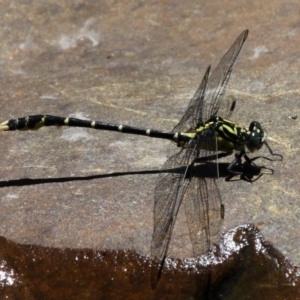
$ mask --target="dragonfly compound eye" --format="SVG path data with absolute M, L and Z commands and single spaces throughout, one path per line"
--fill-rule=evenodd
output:
M 246 145 L 250 152 L 253 152 L 261 148 L 263 145 L 267 137 L 267 135 L 265 131 L 262 128 L 259 122 L 254 121 L 250 123 L 249 130 L 249 134 L 246 141 Z

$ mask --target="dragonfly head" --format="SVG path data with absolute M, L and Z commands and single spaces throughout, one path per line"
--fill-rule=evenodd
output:
M 252 121 L 249 127 L 249 134 L 246 141 L 246 145 L 250 152 L 253 152 L 260 149 L 263 145 L 267 138 L 267 134 L 266 133 L 262 128 L 260 123 L 256 121 Z

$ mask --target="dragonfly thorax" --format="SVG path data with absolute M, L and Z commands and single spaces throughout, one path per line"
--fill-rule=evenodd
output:
M 196 145 L 196 149 L 200 150 L 217 151 L 221 151 L 231 153 L 235 150 L 238 151 L 244 151 L 247 147 L 251 153 L 252 152 L 261 148 L 267 136 L 259 123 L 254 121 L 250 124 L 249 129 L 244 128 L 237 125 L 232 121 L 216 116 L 212 116 L 209 120 L 204 123 L 199 125 L 196 130 L 185 133 L 180 133 L 181 136 L 186 136 L 191 139 L 187 142 L 179 143 L 178 145 L 184 148 L 194 148 Z

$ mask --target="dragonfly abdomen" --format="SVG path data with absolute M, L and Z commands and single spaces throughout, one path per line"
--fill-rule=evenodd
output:
M 123 125 L 119 125 L 96 121 L 65 117 L 54 116 L 50 115 L 33 115 L 26 117 L 8 120 L 0 124 L 0 131 L 9 131 L 20 130 L 24 131 L 29 130 L 37 130 L 45 126 L 63 126 L 80 127 L 96 129 L 102 130 L 115 131 L 125 133 L 147 136 L 151 137 L 164 139 L 171 140 L 178 143 L 179 141 L 184 143 L 189 141 L 191 137 L 183 136 L 179 133 L 169 132 L 162 132 L 157 130 L 149 129 L 145 129 Z

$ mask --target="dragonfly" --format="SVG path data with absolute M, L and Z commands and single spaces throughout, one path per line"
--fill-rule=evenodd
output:
M 200 256 L 208 251 L 211 245 L 210 239 L 219 233 L 221 223 L 224 218 L 224 208 L 216 181 L 219 176 L 218 164 L 208 164 L 201 158 L 218 157 L 219 150 L 223 156 L 232 155 L 234 150 L 238 152 L 234 160 L 228 165 L 227 170 L 234 175 L 245 175 L 242 171 L 233 170 L 236 165 L 241 166 L 241 159 L 244 158 L 246 163 L 254 170 L 260 170 L 253 162 L 256 158 L 250 159 L 246 152 L 247 150 L 252 153 L 266 145 L 271 155 L 278 158 L 273 160 L 282 160 L 282 155 L 274 153 L 267 142 L 267 134 L 258 121 L 251 121 L 248 129 L 238 126 L 233 122 L 229 120 L 236 104 L 235 98 L 232 99 L 232 103 L 229 110 L 222 104 L 226 88 L 236 59 L 248 35 L 249 30 L 245 30 L 238 37 L 222 58 L 214 71 L 210 74 L 211 67 L 209 66 L 196 93 L 191 100 L 187 109 L 180 121 L 173 129 L 174 134 L 182 135 L 190 137 L 189 142 L 179 140 L 178 145 L 182 147 L 181 151 L 169 151 L 167 160 L 162 169 L 181 167 L 182 172 L 176 173 L 161 173 L 158 178 L 155 191 L 154 218 L 154 228 L 151 249 L 152 255 L 159 259 L 159 271 L 153 269 L 151 276 L 152 286 L 156 287 L 159 278 L 166 258 L 176 218 L 182 203 L 184 201 L 186 219 L 192 244 L 194 257 Z
M 34 115 L 8 120 L 0 123 L 0 131 L 27 130 L 37 130 L 45 126 L 71 126 L 113 131 L 170 140 L 179 146 L 170 148 L 167 154 L 167 161 L 163 166 L 156 183 L 154 199 L 154 225 L 151 246 L 151 254 L 154 260 L 159 262 L 158 266 L 151 268 L 151 285 L 155 288 L 162 272 L 179 209 L 184 201 L 187 223 L 194 256 L 198 256 L 207 252 L 210 247 L 211 237 L 218 234 L 224 214 L 224 208 L 216 181 L 219 176 L 218 163 L 207 164 L 207 158 L 220 155 L 226 156 L 238 152 L 227 168 L 229 173 L 235 175 L 243 175 L 243 170 L 236 169 L 236 165 L 241 165 L 242 157 L 250 167 L 258 168 L 246 153 L 253 153 L 265 145 L 271 154 L 281 160 L 282 156 L 273 152 L 267 142 L 267 134 L 258 121 L 251 122 L 248 129 L 237 125 L 229 120 L 234 109 L 236 100 L 232 99 L 230 107 L 224 105 L 224 94 L 236 59 L 248 35 L 248 30 L 244 30 L 238 37 L 222 58 L 212 73 L 209 65 L 197 91 L 191 100 L 187 109 L 180 121 L 171 132 L 167 132 L 150 129 L 145 129 L 124 125 L 119 125 L 97 121 L 47 115 Z M 175 169 L 178 171 L 170 172 L 164 171 Z

